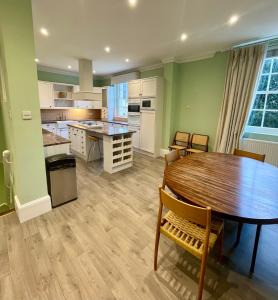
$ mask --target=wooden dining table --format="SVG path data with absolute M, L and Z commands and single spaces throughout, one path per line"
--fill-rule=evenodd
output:
M 168 166 L 165 170 L 165 183 L 174 193 L 196 205 L 204 207 L 210 206 L 214 214 L 224 219 L 228 219 L 243 223 L 256 224 L 257 226 L 250 270 L 250 274 L 254 272 L 255 264 L 261 229 L 262 225 L 269 224 L 278 224 L 278 168 L 269 164 L 252 159 L 228 154 L 206 152 L 196 154 L 188 155 Z

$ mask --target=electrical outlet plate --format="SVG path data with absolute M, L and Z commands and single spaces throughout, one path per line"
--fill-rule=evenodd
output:
M 22 111 L 22 119 L 25 120 L 31 120 L 32 118 L 32 112 L 30 111 Z

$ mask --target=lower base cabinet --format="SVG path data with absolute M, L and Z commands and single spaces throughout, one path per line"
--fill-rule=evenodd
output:
M 147 152 L 154 153 L 155 151 L 155 111 L 144 111 L 142 112 L 141 113 L 141 118 L 140 139 L 140 149 Z

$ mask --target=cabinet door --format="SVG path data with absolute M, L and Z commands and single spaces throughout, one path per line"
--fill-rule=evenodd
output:
M 39 95 L 40 107 L 43 108 L 50 108 L 54 107 L 53 90 L 53 84 L 51 83 L 46 82 L 38 81 L 38 87 Z
M 143 111 L 145 112 L 141 112 L 141 117 L 140 138 L 140 149 L 152 153 L 154 153 L 155 149 L 155 112 L 151 111 Z
M 140 148 L 140 130 L 137 130 L 133 135 L 132 137 L 133 147 L 138 148 Z
M 157 79 L 155 78 L 145 78 L 147 79 L 142 79 L 142 97 L 156 97 L 157 95 Z
M 139 98 L 141 93 L 141 80 L 135 80 L 128 82 L 128 98 Z

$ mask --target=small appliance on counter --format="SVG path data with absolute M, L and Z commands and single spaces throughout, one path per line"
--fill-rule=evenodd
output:
M 51 198 L 52 207 L 55 207 L 70 201 L 77 199 L 77 193 L 76 170 L 76 161 L 74 156 L 67 154 L 58 154 L 46 158 L 46 168 L 47 176 L 48 192 Z

